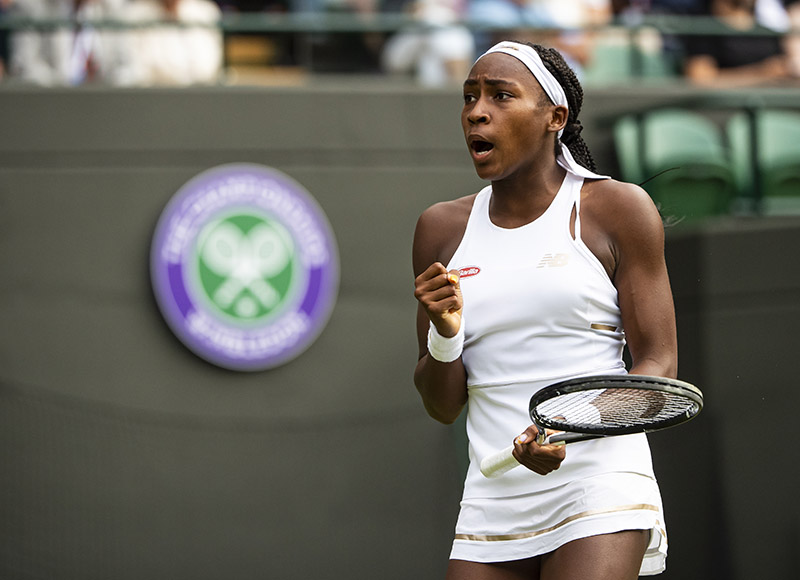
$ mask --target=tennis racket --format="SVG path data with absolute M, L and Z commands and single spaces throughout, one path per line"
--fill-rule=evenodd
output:
M 657 431 L 689 421 L 703 409 L 703 394 L 698 388 L 684 381 L 645 375 L 597 375 L 567 380 L 545 387 L 532 396 L 529 407 L 531 420 L 539 432 L 537 443 L 541 445 L 554 444 L 565 444 L 611 436 Z M 511 453 L 515 447 L 511 446 L 483 459 L 479 468 L 485 477 L 496 477 L 520 465 Z

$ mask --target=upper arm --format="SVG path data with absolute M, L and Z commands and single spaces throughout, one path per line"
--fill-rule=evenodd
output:
M 633 363 L 631 371 L 635 373 L 674 377 L 677 372 L 677 343 L 674 307 L 664 253 L 664 229 L 660 214 L 647 193 L 637 186 L 616 182 L 608 182 L 598 193 L 592 203 L 592 222 L 606 233 L 610 250 L 613 255 L 612 281 L 617 289 L 623 326 Z
M 429 266 L 433 263 L 439 260 L 441 241 L 437 235 L 437 223 L 442 220 L 441 216 L 443 210 L 437 206 L 432 206 L 422 213 L 417 222 L 414 234 L 412 250 L 412 263 L 414 275 L 418 276 Z
M 471 195 L 457 200 L 437 203 L 424 211 L 417 222 L 414 237 L 412 255 L 414 273 L 416 277 L 433 263 L 440 262 L 445 265 L 449 262 L 456 250 L 463 236 L 475 196 Z
M 439 262 L 446 266 L 454 254 L 463 236 L 475 196 L 471 195 L 457 200 L 438 203 L 425 210 L 417 221 L 412 248 L 412 261 L 414 276 L 418 276 L 434 263 Z M 422 306 L 418 304 L 417 323 L 417 333 L 420 357 L 427 353 L 427 335 L 429 324 L 429 319 Z

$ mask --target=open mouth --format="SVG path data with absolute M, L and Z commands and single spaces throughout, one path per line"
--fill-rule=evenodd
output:
M 470 143 L 471 150 L 478 156 L 486 155 L 493 149 L 494 145 L 486 141 L 480 140 L 475 140 Z

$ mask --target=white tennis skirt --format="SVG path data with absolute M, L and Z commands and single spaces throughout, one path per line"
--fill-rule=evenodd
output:
M 503 498 L 469 498 L 462 500 L 453 546 L 450 558 L 478 562 L 497 562 L 524 559 L 551 552 L 568 542 L 581 538 L 633 529 L 650 530 L 650 541 L 639 575 L 655 575 L 666 569 L 667 539 L 661 498 L 657 482 L 651 477 L 634 473 L 607 473 L 571 482 L 559 487 L 526 495 Z

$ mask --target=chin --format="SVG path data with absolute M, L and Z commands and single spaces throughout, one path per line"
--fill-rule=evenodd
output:
M 477 176 L 481 179 L 489 181 L 493 181 L 498 178 L 497 174 L 489 168 L 477 165 L 474 165 Z
M 491 182 L 497 182 L 502 180 L 507 176 L 489 171 L 476 171 L 478 177 L 483 180 Z

